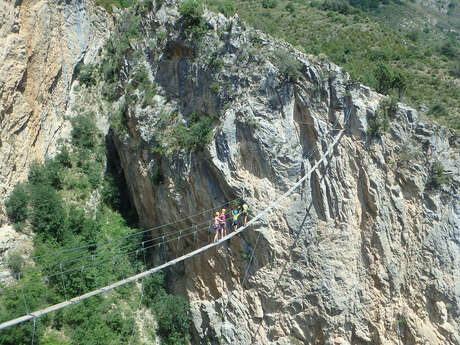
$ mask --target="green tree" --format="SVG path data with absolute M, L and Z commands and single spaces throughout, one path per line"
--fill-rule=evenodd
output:
M 445 42 L 440 48 L 440 53 L 445 56 L 451 58 L 456 58 L 458 55 L 458 53 L 455 46 L 450 42 Z
M 177 144 L 180 148 L 191 149 L 203 149 L 210 140 L 212 136 L 212 117 L 204 114 L 193 113 L 190 117 L 187 125 L 179 124 L 174 128 L 173 133 Z
M 444 105 L 438 103 L 431 107 L 429 111 L 429 114 L 433 115 L 436 117 L 446 117 L 448 114 L 448 112 Z
M 280 49 L 274 52 L 274 58 L 273 62 L 278 69 L 281 75 L 284 76 L 287 80 L 292 82 L 295 81 L 302 76 L 301 70 L 302 66 L 301 62 L 297 60 L 294 56 L 285 50 Z
M 262 6 L 265 8 L 270 8 L 272 9 L 276 7 L 278 3 L 278 1 L 276 0 L 262 0 Z
M 377 87 L 377 91 L 384 94 L 388 94 L 389 91 L 393 88 L 394 84 L 394 77 L 393 72 L 389 66 L 387 64 L 380 62 L 377 66 L 374 72 L 374 75 L 376 79 L 378 84 Z
M 225 15 L 228 19 L 229 18 L 233 16 L 235 12 L 235 8 L 233 2 L 224 0 L 224 1 L 219 2 L 218 7 L 218 11 Z
M 369 119 L 368 128 L 368 135 L 372 138 L 378 138 L 382 136 L 389 128 L 390 125 L 389 118 L 386 111 L 384 109 L 380 108 L 375 112 L 374 116 Z
M 443 165 L 439 162 L 435 162 L 432 166 L 430 173 L 430 177 L 428 183 L 428 188 L 434 189 L 439 187 L 447 182 L 448 180 L 449 175 L 445 172 Z
M 145 303 L 153 309 L 158 323 L 159 333 L 167 345 L 178 345 L 187 344 L 186 339 L 188 335 L 191 322 L 190 307 L 186 299 L 180 296 L 171 295 L 166 293 L 164 286 L 164 281 L 165 277 L 163 272 L 151 275 L 143 280 L 143 286 L 145 297 Z
M 62 182 L 63 167 L 60 162 L 56 159 L 51 159 L 42 164 L 37 162 L 33 162 L 30 167 L 28 178 L 30 184 L 37 185 L 41 184 L 46 185 L 52 186 L 57 189 L 61 188 Z
M 179 8 L 179 12 L 182 16 L 185 28 L 186 34 L 198 38 L 202 36 L 206 32 L 205 23 L 203 18 L 204 10 L 203 6 L 200 0 L 185 0 L 180 3 Z
M 392 87 L 396 88 L 398 91 L 398 97 L 400 100 L 402 96 L 407 89 L 408 87 L 408 79 L 406 75 L 400 71 L 396 71 L 393 76 Z
M 28 209 L 27 211 L 28 199 L 29 199 L 27 190 L 25 184 L 17 184 L 14 188 L 6 202 L 5 201 L 6 211 L 9 218 L 13 223 L 17 223 L 26 220 Z
M 98 134 L 99 132 L 95 122 L 93 113 L 85 113 L 80 115 L 79 115 L 71 120 L 72 126 L 71 137 L 72 135 L 72 144 L 77 147 L 80 148 L 92 149 L 96 147 Z
M 62 204 L 62 199 L 51 186 L 41 184 L 32 186 L 31 187 L 31 205 L 30 220 L 34 231 L 45 240 L 53 242 L 61 242 L 63 237 L 63 225 L 65 221 L 66 213 Z

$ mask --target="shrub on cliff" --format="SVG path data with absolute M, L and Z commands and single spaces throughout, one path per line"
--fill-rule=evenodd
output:
M 10 220 L 14 223 L 18 223 L 26 220 L 27 216 L 27 206 L 29 197 L 26 188 L 24 184 L 16 185 L 8 198 L 5 203 L 6 209 L 7 214 Z
M 428 188 L 433 189 L 437 188 L 446 183 L 448 180 L 449 175 L 445 172 L 443 165 L 439 162 L 436 162 L 432 165 L 429 178 L 427 185 Z
M 408 86 L 408 79 L 406 75 L 399 70 L 396 70 L 392 68 L 387 64 L 381 61 L 377 66 L 374 72 L 374 76 L 377 82 L 377 91 L 384 94 L 388 94 L 392 90 L 397 90 L 400 99 L 406 90 Z
M 198 38 L 202 36 L 206 31 L 206 25 L 203 17 L 204 11 L 203 5 L 200 0 L 185 0 L 180 3 L 179 8 L 179 12 L 183 19 L 186 34 L 191 37 Z
M 190 118 L 187 124 L 188 125 L 180 124 L 174 128 L 173 133 L 177 144 L 179 148 L 192 149 L 203 149 L 210 140 L 212 136 L 212 120 L 211 116 L 203 115 L 205 114 L 199 115 L 197 113 L 193 113 Z
M 281 49 L 274 52 L 274 57 L 273 61 L 275 65 L 278 69 L 281 75 L 285 77 L 289 81 L 295 81 L 302 76 L 301 70 L 302 66 L 301 62 L 296 59 L 293 55 L 284 50 Z
M 380 108 L 375 112 L 374 116 L 369 118 L 368 127 L 368 132 L 367 132 L 371 139 L 372 138 L 379 138 L 389 129 L 390 121 L 389 123 L 389 118 L 387 113 L 384 109 Z
M 98 130 L 95 122 L 93 113 L 85 113 L 76 117 L 71 120 L 72 126 L 71 137 L 72 135 L 72 144 L 77 147 L 80 148 L 92 149 L 96 147 L 97 142 Z
M 95 66 L 91 65 L 92 64 L 85 65 L 81 63 L 77 65 L 75 73 L 77 74 L 77 77 L 81 84 L 82 84 L 88 87 L 97 85 L 96 84 L 96 80 L 94 74 L 96 70 Z

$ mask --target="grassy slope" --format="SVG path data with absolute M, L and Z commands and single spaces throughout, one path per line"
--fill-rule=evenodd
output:
M 279 0 L 275 9 L 263 8 L 262 1 L 244 1 L 238 0 L 233 2 L 239 15 L 247 24 L 284 40 L 309 53 L 318 54 L 326 54 L 332 61 L 345 68 L 353 77 L 374 88 L 378 85 L 374 75 L 377 60 L 381 59 L 396 69 L 404 72 L 409 78 L 409 86 L 403 101 L 416 106 L 423 104 L 430 108 L 440 103 L 446 110 L 445 114 L 437 116 L 437 121 L 460 130 L 460 78 L 449 75 L 449 71 L 456 59 L 448 58 L 438 52 L 440 37 L 432 33 L 423 33 L 422 22 L 414 21 L 417 34 L 408 37 L 409 33 L 414 30 L 410 25 L 405 32 L 402 25 L 396 26 L 392 21 L 399 23 L 408 23 L 407 17 L 417 5 L 419 14 L 425 9 L 416 4 L 402 5 L 392 4 L 381 9 L 371 17 L 363 13 L 345 15 L 334 11 L 321 10 L 316 3 L 297 1 Z M 208 6 L 217 10 L 218 0 L 207 0 Z M 295 7 L 292 13 L 285 8 L 289 2 Z M 447 34 L 442 34 L 441 42 L 447 39 Z M 457 25 L 457 21 L 453 19 L 451 25 Z M 447 17 L 438 13 L 434 13 L 440 17 Z

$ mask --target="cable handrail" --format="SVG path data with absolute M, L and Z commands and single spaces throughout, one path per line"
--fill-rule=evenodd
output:
M 200 230 L 195 230 L 188 232 L 184 233 L 180 236 L 148 246 L 143 247 L 126 253 L 121 253 L 99 261 L 94 262 L 92 261 L 90 265 L 85 265 L 74 267 L 70 269 L 49 275 L 45 277 L 49 278 L 63 274 L 69 273 L 74 271 L 78 271 L 83 268 L 90 267 L 100 264 L 115 260 L 114 258 L 126 255 L 130 255 L 142 251 L 159 246 L 166 244 L 164 243 L 169 243 L 191 235 L 195 233 L 203 232 L 203 231 L 208 229 L 208 227 L 204 228 L 200 228 Z
M 120 249 L 128 248 L 139 245 L 143 245 L 160 239 L 164 240 L 165 237 L 169 237 L 175 235 L 185 232 L 190 229 L 194 229 L 205 224 L 209 224 L 212 220 L 211 219 L 195 224 L 191 226 L 183 228 L 174 232 L 169 232 L 153 238 L 124 246 L 122 247 L 115 247 L 111 248 L 107 243 L 97 249 L 96 252 L 90 253 L 86 253 L 63 261 L 57 262 L 51 264 L 28 268 L 22 270 L 19 274 L 21 274 L 40 271 L 58 266 L 59 265 L 66 264 L 74 262 L 88 258 L 92 259 L 102 253 L 102 249 L 109 249 L 109 248 L 120 251 Z M 232 211 L 227 211 L 229 212 L 225 212 L 226 216 L 230 216 Z M 235 200 L 229 201 L 231 202 Z
M 221 205 L 211 208 L 205 210 L 199 213 L 185 217 L 176 221 L 160 225 L 155 227 L 147 228 L 138 232 L 117 238 L 111 239 L 104 242 L 102 244 L 110 243 L 116 241 L 125 239 L 139 235 L 149 231 L 156 230 L 179 223 L 183 222 L 187 220 L 198 216 L 221 208 L 235 201 L 240 200 L 240 198 L 236 198 Z M 99 243 L 95 242 L 90 244 L 82 246 L 65 249 L 59 250 L 53 252 L 35 256 L 29 257 L 22 262 L 30 261 L 34 259 L 56 255 L 68 252 L 71 252 L 79 250 L 84 249 L 97 245 Z M 11 261 L 0 261 L 0 264 L 7 264 Z
M 244 226 L 216 241 L 177 258 L 155 267 L 117 282 L 71 299 L 28 314 L 0 324 L 0 330 L 41 316 L 46 314 L 80 302 L 89 298 L 111 290 L 115 288 L 129 283 L 138 280 L 156 272 L 185 260 L 203 252 L 211 248 L 219 245 L 232 238 L 246 229 L 279 205 L 310 176 L 313 171 L 316 170 L 323 161 L 330 153 L 342 136 L 344 129 L 341 129 L 333 142 L 329 146 L 327 150 L 309 171 L 290 188 L 267 207 L 250 220 Z

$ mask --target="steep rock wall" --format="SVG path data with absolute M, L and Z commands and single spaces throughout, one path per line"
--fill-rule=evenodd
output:
M 383 139 L 369 139 L 368 118 L 375 116 L 382 96 L 359 84 L 353 84 L 340 68 L 295 51 L 289 46 L 219 16 L 207 13 L 207 23 L 211 30 L 197 47 L 185 38 L 173 3 L 162 7 L 143 21 L 151 43 L 136 46 L 158 87 L 154 104 L 144 107 L 134 104 L 127 111 L 127 131 L 113 136 L 132 196 L 143 225 L 153 227 L 244 196 L 254 214 L 265 208 L 299 179 L 319 158 L 340 128 L 346 129 L 330 160 L 311 175 L 305 184 L 266 218 L 229 243 L 183 263 L 170 272 L 170 281 L 175 291 L 187 295 L 192 305 L 195 344 L 458 344 L 460 340 L 459 307 L 460 217 L 458 139 L 453 132 L 420 122 L 415 111 L 400 104 Z M 188 121 L 192 111 L 218 116 L 210 143 L 202 150 L 178 150 L 162 136 L 165 116 L 167 127 Z M 172 244 L 154 254 L 157 261 L 171 258 L 208 241 L 209 234 L 201 231 L 198 237 Z M 278 49 L 288 50 L 301 64 L 299 77 L 295 82 L 282 75 L 276 57 Z M 429 190 L 430 167 L 435 160 L 441 161 L 453 178 L 439 190 Z M 208 221 L 211 215 L 207 213 L 186 224 Z M 160 28 L 167 38 L 158 38 L 152 33 Z M 215 69 L 216 58 L 222 60 L 222 69 Z M 255 256 L 250 267 L 248 260 L 255 247 Z
M 0 45 L 0 116 L 0 193 L 0 221 L 5 220 L 3 203 L 13 186 L 26 178 L 30 163 L 35 160 L 40 161 L 54 154 L 59 139 L 64 141 L 69 135 L 70 125 L 65 116 L 68 111 L 72 93 L 71 89 L 76 65 L 81 61 L 90 62 L 94 60 L 99 49 L 106 39 L 112 20 L 103 9 L 95 7 L 89 2 L 82 0 L 65 2 L 63 1 L 53 2 L 38 0 L 10 1 L 0 1 L 0 34 L 2 38 Z

